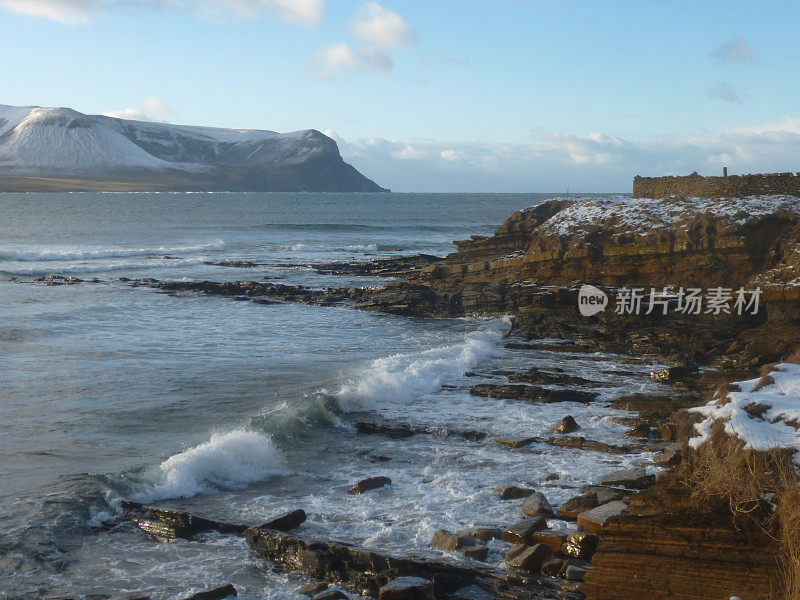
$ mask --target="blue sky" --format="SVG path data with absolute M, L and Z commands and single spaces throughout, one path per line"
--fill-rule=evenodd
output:
M 85 112 L 182 123 L 288 131 L 315 127 L 336 139 L 346 160 L 383 185 L 399 191 L 629 191 L 633 174 L 716 173 L 726 164 L 731 172 L 800 171 L 800 3 L 793 1 L 732 2 L 728 0 L 437 0 L 433 1 L 289 0 L 0 0 L 0 104 L 66 106 Z

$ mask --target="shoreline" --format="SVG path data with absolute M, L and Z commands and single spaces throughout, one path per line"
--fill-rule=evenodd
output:
M 685 409 L 704 405 L 718 387 L 758 376 L 761 368 L 787 359 L 800 338 L 797 288 L 770 281 L 761 309 L 750 316 L 618 315 L 609 312 L 587 318 L 578 313 L 579 283 L 568 279 L 580 268 L 591 278 L 605 265 L 614 268 L 603 280 L 589 279 L 616 305 L 621 290 L 637 278 L 640 285 L 661 285 L 662 272 L 647 265 L 672 255 L 688 269 L 712 256 L 722 262 L 703 273 L 705 286 L 736 273 L 732 282 L 748 283 L 767 272 L 780 275 L 781 259 L 759 260 L 760 245 L 738 244 L 721 253 L 715 231 L 731 238 L 730 230 L 706 227 L 692 249 L 639 245 L 636 252 L 609 251 L 630 244 L 626 231 L 599 231 L 608 244 L 602 251 L 575 252 L 575 243 L 553 237 L 536 239 L 537 229 L 572 204 L 556 201 L 513 215 L 493 237 L 459 242 L 459 251 L 443 260 L 421 256 L 327 266 L 328 273 L 391 276 L 402 281 L 369 288 L 312 289 L 264 282 L 162 281 L 151 279 L 117 280 L 132 286 L 147 286 L 169 294 L 216 295 L 263 304 L 295 302 L 319 306 L 342 306 L 406 316 L 434 317 L 513 314 L 515 335 L 504 344 L 523 353 L 551 352 L 553 367 L 511 371 L 504 369 L 488 378 L 478 374 L 469 392 L 474 396 L 562 407 L 564 415 L 551 436 L 488 439 L 478 431 L 434 431 L 403 422 L 361 421 L 354 424 L 359 435 L 403 439 L 420 435 L 458 436 L 469 443 L 493 443 L 512 452 L 532 452 L 541 444 L 571 452 L 594 452 L 611 456 L 653 453 L 653 469 L 675 467 L 687 455 L 686 444 L 694 422 Z M 743 588 L 752 574 L 776 580 L 777 572 L 744 560 L 764 541 L 753 533 L 746 551 L 729 549 L 736 523 L 722 512 L 711 514 L 687 513 L 686 487 L 671 474 L 655 477 L 650 471 L 630 471 L 600 479 L 553 508 L 547 498 L 547 481 L 530 488 L 502 489 L 497 495 L 522 500 L 520 523 L 495 523 L 480 532 L 439 530 L 431 541 L 447 557 L 469 565 L 479 564 L 485 552 L 503 552 L 508 569 L 527 581 L 521 588 L 509 580 L 502 585 L 516 589 L 508 598 L 564 598 L 580 590 L 591 600 L 609 598 L 622 586 L 633 599 L 654 591 L 652 585 L 690 585 L 713 567 L 716 583 L 735 593 L 756 593 L 760 588 Z M 270 526 L 249 534 L 250 545 L 259 554 L 316 578 L 355 591 L 365 591 L 358 570 L 373 573 L 368 595 L 408 599 L 419 593 L 419 581 L 398 596 L 378 591 L 396 577 L 424 575 L 433 583 L 431 594 L 438 598 L 462 598 L 447 577 L 413 565 L 400 568 L 373 553 L 366 564 L 349 551 L 312 539 L 308 547 L 291 537 L 275 537 Z M 664 392 L 615 398 L 608 407 L 638 414 L 619 418 L 629 432 L 614 444 L 585 438 L 569 419 L 569 405 L 593 403 L 603 382 L 569 373 L 570 362 L 600 353 L 617 353 L 617 377 L 626 378 L 624 365 L 661 363 L 648 375 Z M 778 223 L 781 238 L 796 239 L 800 214 Z M 147 533 L 175 531 L 181 517 L 169 515 L 149 520 L 161 524 Z M 53 285 L 89 283 L 79 279 L 55 275 L 39 277 L 38 284 Z M 653 523 L 678 534 L 657 538 L 659 548 L 642 553 L 641 547 L 654 544 Z M 545 259 L 523 260 L 533 246 L 552 248 Z M 637 583 L 625 578 L 632 560 L 643 573 Z M 551 265 L 572 262 L 569 273 L 558 275 Z M 486 267 L 492 252 L 500 256 L 501 268 Z M 684 528 L 688 517 L 690 530 L 701 530 L 703 539 L 693 539 Z M 711 587 L 696 598 L 711 598 L 722 590 Z M 252 268 L 235 260 L 219 263 L 232 268 Z M 547 275 L 531 283 L 532 267 Z M 504 259 L 521 245 L 526 254 Z M 313 563 L 305 561 L 312 546 Z M 746 235 L 747 223 L 736 231 Z

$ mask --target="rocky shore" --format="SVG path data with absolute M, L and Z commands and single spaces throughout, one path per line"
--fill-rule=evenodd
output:
M 726 415 L 693 410 L 714 401 L 726 407 L 734 390 L 756 385 L 734 384 L 767 377 L 776 364 L 795 361 L 800 338 L 800 199 L 784 195 L 737 199 L 670 198 L 662 200 L 619 198 L 551 200 L 512 215 L 492 236 L 455 242 L 459 250 L 442 260 L 424 255 L 318 267 L 331 274 L 382 276 L 400 279 L 380 286 L 317 289 L 260 281 L 194 281 L 124 280 L 129 285 L 150 287 L 169 294 L 205 294 L 268 305 L 279 301 L 350 308 L 419 317 L 457 317 L 467 315 L 511 315 L 514 328 L 505 343 L 522 352 L 551 352 L 557 358 L 550 367 L 474 375 L 473 396 L 564 406 L 563 415 L 548 437 L 490 438 L 482 431 L 432 429 L 399 422 L 362 420 L 352 423 L 359 435 L 403 439 L 419 435 L 456 436 L 471 442 L 496 444 L 512 453 L 535 444 L 610 455 L 641 455 L 641 466 L 605 475 L 560 505 L 551 504 L 545 483 L 534 489 L 513 484 L 519 477 L 509 472 L 509 485 L 496 489 L 498 501 L 519 502 L 519 521 L 463 530 L 437 530 L 429 545 L 442 552 L 442 560 L 384 555 L 331 540 L 311 539 L 293 533 L 306 517 L 286 515 L 263 525 L 222 524 L 189 515 L 129 504 L 123 517 L 157 539 L 190 538 L 207 529 L 244 537 L 251 550 L 280 568 L 303 573 L 322 584 L 300 592 L 319 600 L 345 597 L 340 590 L 383 599 L 466 598 L 660 599 L 787 598 L 782 536 L 776 493 L 753 500 L 748 512 L 766 515 L 750 520 L 724 502 L 698 506 L 698 427 L 703 417 L 718 419 L 719 436 L 737 439 L 726 427 Z M 569 373 L 570 360 L 618 356 L 615 377 L 626 377 L 625 365 L 653 364 L 648 377 L 660 386 L 660 393 L 616 397 L 607 408 L 628 411 L 627 417 L 613 416 L 629 430 L 614 444 L 582 437 L 580 423 L 569 414 L 571 406 L 595 403 L 606 382 Z M 800 420 L 799 387 L 782 392 L 795 411 L 780 423 L 794 432 Z M 581 314 L 581 297 L 590 292 L 605 299 L 605 310 Z M 354 484 L 355 493 L 367 493 L 392 482 L 379 476 Z M 39 278 L 46 286 L 84 282 L 56 275 Z M 763 417 L 771 408 L 750 412 L 767 427 L 779 420 Z M 687 309 L 689 290 L 706 303 Z M 491 551 L 504 554 L 502 566 L 486 561 Z M 231 260 L 225 266 L 252 269 L 253 264 Z M 754 449 L 742 438 L 737 453 Z M 709 435 L 703 444 L 723 444 Z

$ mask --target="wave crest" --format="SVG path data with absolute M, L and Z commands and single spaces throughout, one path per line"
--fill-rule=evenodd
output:
M 186 498 L 217 489 L 236 489 L 284 472 L 285 468 L 283 456 L 268 436 L 252 431 L 240 429 L 221 434 L 213 434 L 209 441 L 173 456 L 161 463 L 157 469 L 151 471 L 150 476 L 154 481 L 149 485 L 147 490 L 135 495 L 134 499 L 140 502 L 151 502 L 168 498 Z

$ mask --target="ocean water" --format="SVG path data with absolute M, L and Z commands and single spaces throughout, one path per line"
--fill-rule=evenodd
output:
M 620 365 L 613 355 L 566 361 L 558 353 L 506 349 L 503 337 L 510 324 L 504 318 L 420 319 L 361 312 L 346 308 L 254 303 L 190 294 L 169 295 L 147 287 L 133 287 L 120 278 L 264 280 L 315 287 L 379 284 L 385 278 L 321 275 L 312 267 L 322 263 L 415 253 L 446 254 L 456 249 L 451 241 L 491 233 L 514 211 L 547 198 L 543 195 L 428 194 L 0 194 L 0 598 L 123 596 L 138 592 L 159 600 L 179 598 L 212 586 L 234 583 L 243 598 L 299 598 L 293 591 L 308 581 L 299 575 L 276 572 L 248 551 L 242 539 L 219 535 L 168 544 L 157 543 L 129 524 L 113 526 L 122 498 L 186 510 L 212 518 L 256 525 L 288 509 L 303 508 L 309 515 L 303 534 L 348 542 L 399 555 L 411 553 L 453 560 L 427 547 L 434 530 L 513 522 L 520 516 L 518 503 L 499 502 L 491 490 L 502 484 L 538 486 L 555 505 L 604 472 L 646 461 L 643 455 L 613 456 L 540 446 L 513 452 L 492 443 L 429 435 L 400 440 L 356 434 L 352 422 L 366 417 L 460 430 L 479 430 L 493 436 L 545 435 L 564 414 L 574 414 L 587 438 L 616 442 L 625 428 L 609 421 L 606 405 L 539 405 L 469 396 L 468 390 L 476 381 L 503 381 L 497 370 L 555 366 L 605 383 L 603 398 L 651 389 L 648 364 Z M 359 497 L 344 493 L 356 481 L 372 475 L 389 475 L 393 485 Z M 88 281 L 77 285 L 45 286 L 35 280 L 46 274 L 72 275 Z M 206 264 L 220 259 L 258 262 L 257 268 L 239 269 Z M 501 564 L 502 547 L 494 544 L 489 561 Z M 599 372 L 617 369 L 637 372 L 634 377 Z M 561 479 L 544 483 L 553 472 Z

